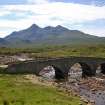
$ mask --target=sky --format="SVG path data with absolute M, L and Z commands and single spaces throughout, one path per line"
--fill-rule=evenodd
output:
M 33 24 L 36 24 L 42 28 L 48 26 L 54 26 L 61 25 L 68 28 L 72 30 L 79 30 L 89 34 L 98 36 L 105 37 L 105 0 L 0 0 L 0 37 L 4 37 L 8 35 L 14 31 L 17 31 L 28 28 L 29 27 Z

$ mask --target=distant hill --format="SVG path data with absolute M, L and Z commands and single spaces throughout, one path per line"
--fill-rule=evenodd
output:
M 46 28 L 41 28 L 35 24 L 33 24 L 33 25 L 26 29 L 20 31 L 16 31 L 12 33 L 3 39 L 0 39 L 0 45 L 2 45 L 2 43 L 5 43 L 5 45 L 8 44 L 6 45 L 20 46 L 37 45 L 46 44 L 50 45 L 51 43 L 51 45 L 68 44 L 77 44 L 94 43 L 92 44 L 97 43 L 104 43 L 105 39 L 105 38 L 103 38 L 87 34 L 84 33 L 80 31 L 76 30 L 70 30 L 64 27 L 59 25 L 55 27 L 50 26 L 44 27 Z

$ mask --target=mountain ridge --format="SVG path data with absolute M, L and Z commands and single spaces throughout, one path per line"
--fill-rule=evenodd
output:
M 63 44 L 74 44 L 78 43 L 76 44 L 82 43 L 80 44 L 89 43 L 104 43 L 105 39 L 103 36 L 103 38 L 96 36 L 92 36 L 94 35 L 87 34 L 78 30 L 71 30 L 67 28 L 60 25 L 54 26 L 56 27 L 50 26 L 49 26 L 42 28 L 35 24 L 32 24 L 31 26 L 26 29 L 21 30 L 19 31 L 15 31 L 11 33 L 11 34 L 0 40 L 0 44 L 1 46 L 3 41 L 4 41 L 6 46 L 6 44 L 9 45 L 14 45 L 12 46 L 17 45 L 18 47 L 18 45 L 22 46 L 20 45 L 25 45 L 27 46 L 29 44 L 36 45 L 40 44 L 44 45 L 42 44 L 46 44 L 50 45 L 49 44 L 53 45 L 54 43 L 54 45 Z

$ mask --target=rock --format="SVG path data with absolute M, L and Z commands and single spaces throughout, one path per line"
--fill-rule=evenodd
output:
M 91 91 L 96 91 L 95 87 L 94 89 L 91 89 Z
M 88 100 L 86 98 L 82 97 L 81 96 L 81 100 L 86 103 L 88 103 Z
M 95 103 L 95 101 L 94 100 L 90 100 L 90 103 Z
M 89 105 L 93 105 L 90 103 L 86 104 Z

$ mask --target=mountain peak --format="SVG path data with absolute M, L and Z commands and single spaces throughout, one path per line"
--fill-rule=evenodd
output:
M 57 25 L 56 28 L 65 28 L 63 26 L 59 25 Z
M 70 30 L 69 29 L 60 25 L 57 25 L 55 28 L 59 30 L 66 31 Z
M 38 25 L 34 24 L 33 24 L 28 28 L 33 29 L 40 28 Z

